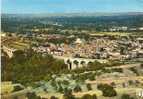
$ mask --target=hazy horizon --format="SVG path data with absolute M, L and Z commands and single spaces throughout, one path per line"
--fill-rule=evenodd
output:
M 143 11 L 141 12 L 142 11 L 138 12 L 139 11 L 133 12 L 134 11 L 130 12 L 60 12 L 62 13 L 55 12 L 51 13 L 47 12 L 43 13 L 7 13 L 3 12 L 0 14 L 38 14 L 36 15 L 41 14 L 122 14 L 133 13 L 137 13 L 138 14 L 143 13 Z
M 115 0 L 85 0 L 87 1 L 79 0 L 70 0 L 72 1 L 66 0 L 3 0 L 2 3 L 2 7 L 1 11 L 2 13 L 11 14 L 37 14 L 46 13 L 51 14 L 64 13 L 68 14 L 66 13 L 120 13 L 137 12 L 143 12 L 143 1 L 141 0 L 119 0 L 121 1 Z

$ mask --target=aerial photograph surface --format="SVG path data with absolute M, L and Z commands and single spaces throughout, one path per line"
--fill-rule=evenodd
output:
M 2 0 L 1 5 L 1 92 L 0 90 L 1 99 L 143 99 L 143 0 Z

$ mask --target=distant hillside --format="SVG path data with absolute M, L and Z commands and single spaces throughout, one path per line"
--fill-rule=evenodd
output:
M 106 13 L 108 12 L 104 13 L 97 12 L 95 13 L 89 13 L 85 12 L 83 13 L 45 13 L 41 14 L 43 13 L 37 14 L 2 14 L 3 17 L 22 17 L 20 18 L 24 17 L 22 18 L 26 17 L 24 18 L 29 17 L 78 17 L 76 16 L 81 17 L 82 17 L 85 16 L 83 17 L 90 16 L 91 17 L 92 16 L 96 17 L 101 16 L 115 16 L 130 15 L 143 15 L 143 12 L 131 12 L 117 13 Z
M 143 27 L 143 13 L 139 12 L 135 12 L 137 13 L 88 13 L 80 13 L 62 14 L 47 14 L 43 15 L 35 14 L 26 14 L 22 15 L 18 14 L 2 14 L 1 20 L 2 24 L 2 31 L 9 32 L 20 32 L 20 31 L 28 28 L 30 29 L 34 27 L 35 25 L 37 28 L 41 28 L 57 23 L 55 24 L 60 24 L 66 28 L 73 28 L 73 27 L 90 29 L 93 28 L 93 29 L 95 28 L 100 31 L 101 31 L 104 29 L 105 29 L 116 26 L 120 26 L 135 27 Z

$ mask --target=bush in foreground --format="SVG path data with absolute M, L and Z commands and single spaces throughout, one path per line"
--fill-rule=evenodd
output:
M 72 90 L 67 88 L 65 88 L 64 91 L 63 99 L 76 99 L 72 93 Z
M 50 99 L 59 99 L 57 97 L 53 96 L 51 96 Z
M 103 96 L 108 97 L 113 97 L 117 95 L 117 94 L 113 87 L 107 84 L 100 84 L 96 87 L 103 92 Z
M 134 98 L 127 94 L 123 94 L 121 97 L 121 99 L 134 99 Z
M 86 86 L 88 90 L 88 91 L 92 90 L 91 84 L 87 84 Z
M 86 94 L 82 96 L 81 99 L 97 99 L 97 98 L 96 94 L 90 95 L 91 94 Z
M 81 92 L 82 90 L 80 86 L 78 85 L 76 85 L 74 89 L 74 92 Z

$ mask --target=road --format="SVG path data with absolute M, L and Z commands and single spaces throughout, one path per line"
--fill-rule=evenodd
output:
M 109 84 L 113 82 L 118 83 L 126 82 L 130 80 L 137 80 L 141 82 L 142 84 L 143 82 L 143 76 L 135 76 L 133 77 L 124 77 L 110 78 L 97 78 L 96 80 L 92 81 L 86 81 L 86 83 L 94 84 L 103 83 L 108 83 Z
M 30 90 L 29 89 L 25 89 L 20 91 L 10 93 L 5 95 L 2 95 L 2 99 L 10 99 L 11 97 L 20 96 L 26 95 L 29 91 L 30 93 Z
M 134 64 L 129 64 L 117 66 L 110 67 L 106 67 L 106 69 L 114 69 L 123 68 L 121 69 L 127 68 L 136 67 L 140 67 L 141 65 L 141 63 L 138 63 Z

